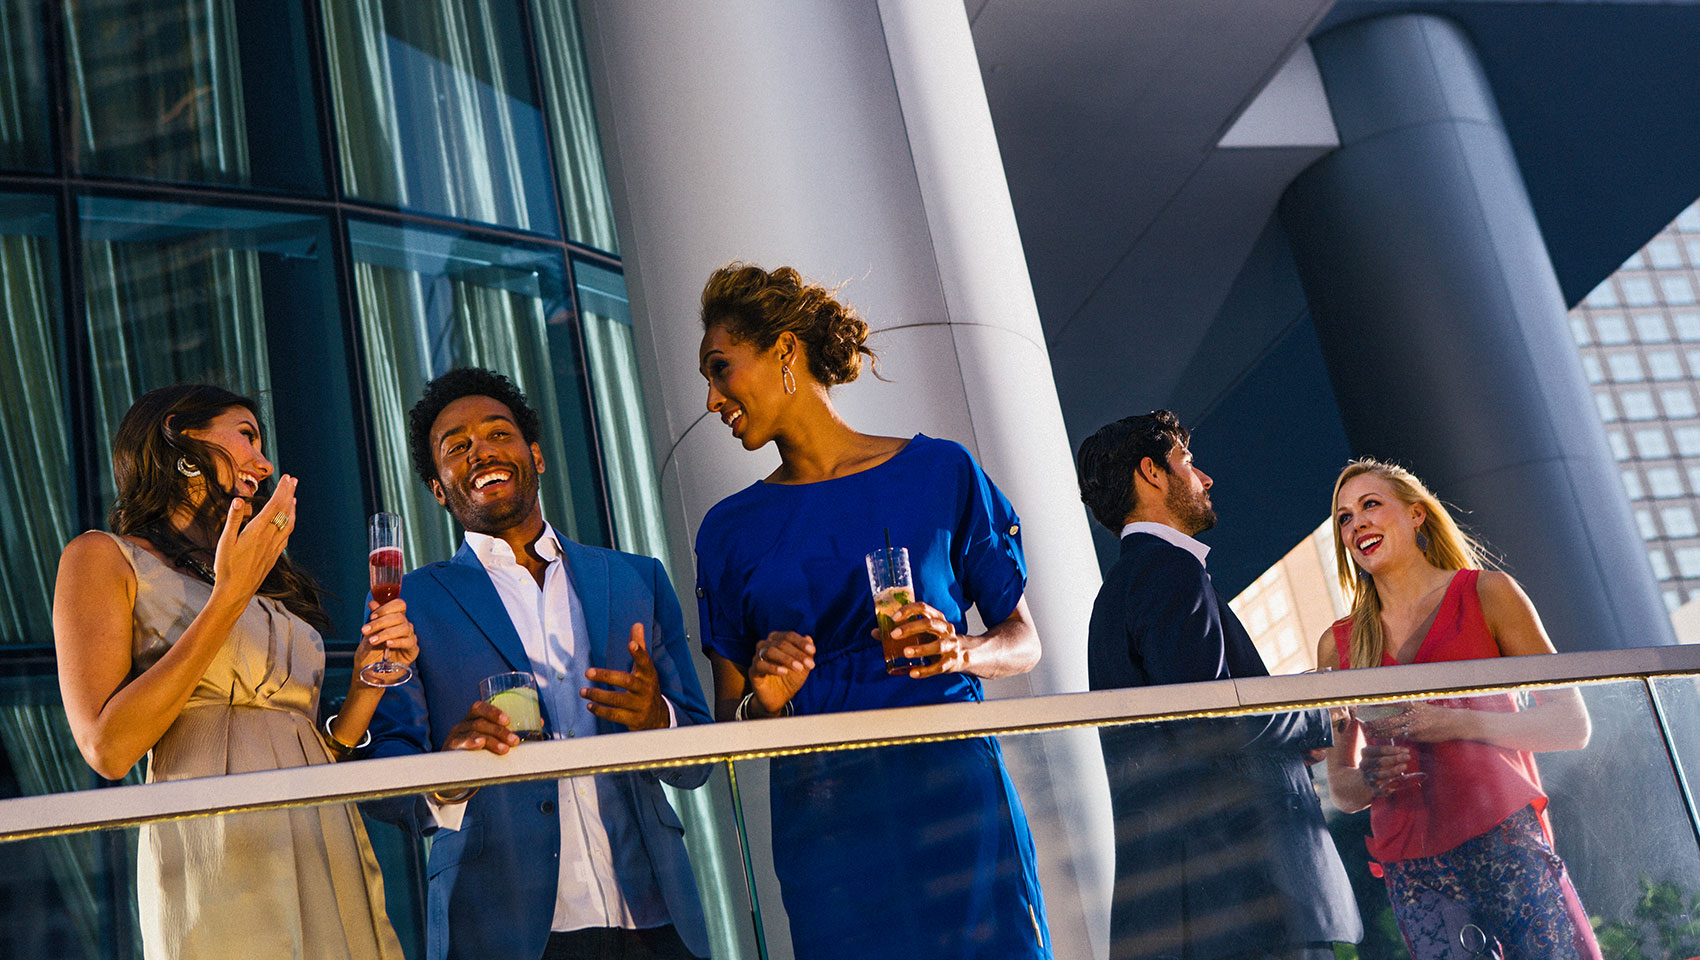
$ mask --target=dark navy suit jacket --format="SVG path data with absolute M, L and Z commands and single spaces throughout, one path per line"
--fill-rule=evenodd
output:
M 428 860 L 428 957 L 432 960 L 535 960 L 544 952 L 554 910 L 561 845 L 556 782 L 544 780 L 483 788 L 469 801 L 460 830 L 435 832 Z M 420 641 L 414 681 L 388 690 L 372 723 L 374 756 L 409 755 L 438 749 L 478 696 L 478 680 L 496 673 L 534 669 L 493 583 L 470 547 L 463 545 L 451 560 L 422 567 L 405 576 L 401 590 Z M 570 578 L 582 605 L 592 666 L 630 671 L 629 628 L 641 622 L 663 692 L 674 707 L 678 725 L 712 722 L 692 663 L 678 603 L 664 569 L 656 559 L 577 544 L 563 537 L 560 542 Z M 684 943 L 700 957 L 708 954 L 707 932 L 683 841 L 683 826 L 660 789 L 661 780 L 688 790 L 704 783 L 710 768 L 700 766 L 596 777 L 599 807 L 609 834 L 620 889 L 634 909 L 660 899 Z M 378 801 L 365 806 L 374 815 L 429 834 L 435 827 L 422 797 L 401 801 Z M 598 735 L 624 732 L 625 727 L 597 719 Z
M 1194 720 L 1104 728 L 1100 731 L 1116 821 L 1116 877 L 1110 957 L 1114 960 L 1212 960 L 1253 949 L 1274 951 L 1286 944 L 1360 940 L 1362 930 L 1352 891 L 1329 834 L 1303 757 L 1306 751 L 1331 744 L 1327 714 L 1321 710 L 1248 717 Z M 1201 562 L 1186 550 L 1144 532 L 1124 537 L 1119 559 L 1109 572 L 1095 603 L 1089 631 L 1090 688 L 1097 690 L 1268 675 L 1246 630 L 1218 594 Z

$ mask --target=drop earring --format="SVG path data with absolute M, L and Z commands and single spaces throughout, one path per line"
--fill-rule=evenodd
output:
M 176 461 L 175 468 L 183 476 L 187 478 L 196 478 L 202 476 L 202 471 L 196 466 L 187 460 L 185 456 L 180 456 Z
M 797 389 L 795 379 L 788 364 L 782 367 L 782 384 L 785 390 L 788 395 L 794 395 Z
M 1415 535 L 1415 543 L 1420 552 L 1427 553 L 1430 545 L 1430 539 L 1424 530 L 1418 528 Z

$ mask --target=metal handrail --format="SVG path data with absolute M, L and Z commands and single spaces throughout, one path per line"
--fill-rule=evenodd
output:
M 416 794 L 429 790 L 741 760 L 827 750 L 1165 720 L 1220 716 L 1471 692 L 1535 688 L 1658 676 L 1700 674 L 1700 645 L 1466 661 L 1040 696 L 975 703 L 954 703 L 682 728 L 526 744 L 502 757 L 486 752 L 455 751 L 0 800 L 0 842 L 136 825 L 154 821 Z

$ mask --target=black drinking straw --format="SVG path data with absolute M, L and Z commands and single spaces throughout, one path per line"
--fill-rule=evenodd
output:
M 895 585 L 894 557 L 892 550 L 889 528 L 885 528 L 885 551 L 888 570 L 888 581 L 891 585 Z

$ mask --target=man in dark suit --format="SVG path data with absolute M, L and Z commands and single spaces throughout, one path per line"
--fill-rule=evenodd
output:
M 1111 960 L 1331 960 L 1331 941 L 1356 942 L 1363 932 L 1351 890 L 1308 775 L 1309 753 L 1332 743 L 1326 712 L 1306 711 L 1262 716 L 1127 725 L 1100 730 L 1116 820 L 1116 883 L 1111 915 Z M 1268 675 L 1248 634 L 1213 586 L 1204 562 L 1209 548 L 1193 538 L 1216 523 L 1209 495 L 1212 480 L 1193 464 L 1188 433 L 1167 410 L 1109 424 L 1083 443 L 1076 459 L 1082 498 L 1098 521 L 1121 536 L 1121 551 L 1096 600 L 1088 634 L 1090 686 L 1095 690 Z
M 422 644 L 415 679 L 387 695 L 372 725 L 375 756 L 415 754 L 441 749 L 485 749 L 502 755 L 519 743 L 504 712 L 478 698 L 482 678 L 514 670 L 534 674 L 549 732 L 559 739 L 710 722 L 687 646 L 680 609 L 666 573 L 656 559 L 585 546 L 558 535 L 542 518 L 537 477 L 544 469 L 537 414 L 507 378 L 482 370 L 454 370 L 432 382 L 410 413 L 410 442 L 418 475 L 467 532 L 465 542 L 451 560 L 427 565 L 405 576 L 401 592 Z M 708 955 L 707 934 L 677 816 L 660 790 L 660 781 L 691 789 L 706 780 L 707 767 L 526 782 L 373 807 L 375 814 L 408 823 L 433 836 L 429 859 L 428 955 L 430 959 L 683 958 Z

